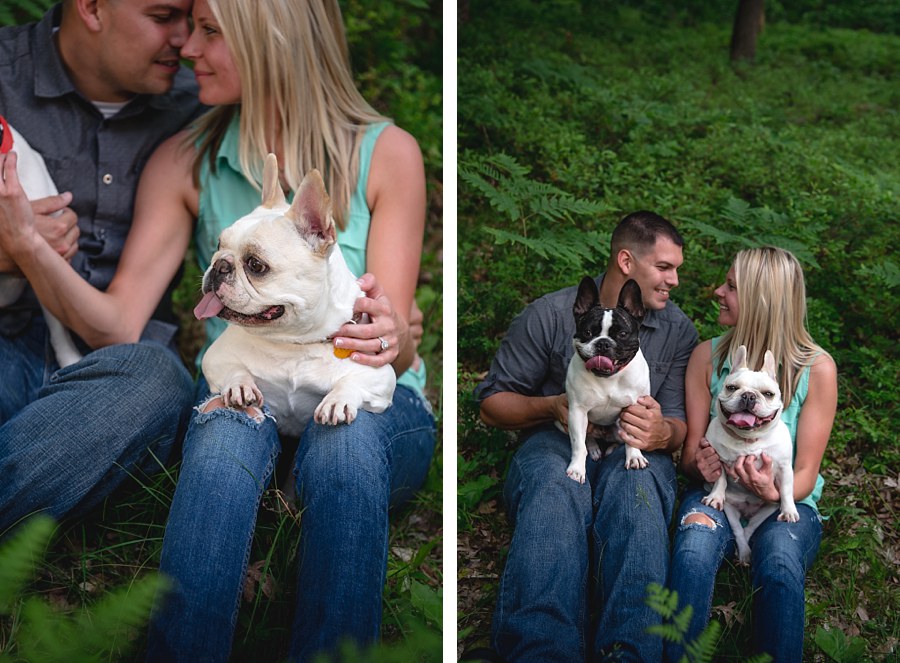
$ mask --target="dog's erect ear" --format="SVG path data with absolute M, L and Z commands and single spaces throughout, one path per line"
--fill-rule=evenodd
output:
M 732 363 L 732 372 L 735 372 L 741 369 L 746 369 L 747 367 L 746 361 L 747 351 L 745 346 L 741 344 L 736 351 Z
M 293 221 L 299 233 L 309 242 L 313 249 L 323 253 L 331 245 L 336 242 L 336 231 L 333 217 L 331 200 L 326 191 L 322 177 L 318 170 L 313 169 L 305 176 L 296 192 L 292 203 L 285 216 Z
M 640 320 L 644 318 L 646 311 L 643 302 L 642 294 L 639 284 L 633 279 L 628 279 L 619 293 L 618 306 L 623 308 L 627 311 L 634 317 Z
M 768 374 L 771 379 L 777 382 L 777 369 L 774 356 L 771 350 L 766 350 L 764 357 L 763 371 Z
M 264 167 L 263 180 L 262 199 L 261 206 L 265 208 L 270 209 L 285 205 L 286 201 L 285 197 L 280 185 L 277 158 L 275 154 L 269 153 L 266 158 Z
M 599 303 L 599 290 L 593 278 L 589 276 L 585 276 L 579 284 L 577 293 L 573 308 L 573 313 L 576 319 L 581 317 L 589 310 Z

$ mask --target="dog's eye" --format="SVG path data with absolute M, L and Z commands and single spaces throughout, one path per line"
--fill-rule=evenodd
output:
M 620 339 L 624 339 L 628 337 L 630 333 L 626 330 L 622 330 L 618 332 L 617 337 Z
M 772 398 L 775 396 L 774 392 L 770 391 L 763 392 L 763 394 L 766 398 Z
M 262 261 L 252 256 L 247 259 L 246 263 L 247 267 L 252 273 L 257 275 L 261 275 L 268 271 L 268 268 Z
M 737 391 L 738 389 L 738 387 L 734 385 L 727 385 L 726 387 L 726 391 L 731 392 Z

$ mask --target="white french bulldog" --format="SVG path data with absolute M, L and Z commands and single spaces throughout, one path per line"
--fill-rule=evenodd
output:
M 774 477 L 780 493 L 780 521 L 797 522 L 799 517 L 793 497 L 792 443 L 789 430 L 781 418 L 783 406 L 773 353 L 766 350 L 763 371 L 752 371 L 746 365 L 746 347 L 742 345 L 737 350 L 732 368 L 716 400 L 716 415 L 710 422 L 705 436 L 717 452 L 722 463 L 731 466 L 740 456 L 755 455 L 757 468 L 761 466 L 761 455 L 764 451 L 772 458 Z M 729 478 L 724 470 L 701 502 L 725 512 L 735 537 L 739 561 L 746 564 L 750 559 L 749 540 L 761 523 L 778 509 L 776 504 L 766 502 L 742 486 L 737 480 Z M 747 518 L 747 526 L 741 525 L 741 518 Z
M 639 328 L 645 313 L 640 286 L 632 279 L 627 280 L 620 292 L 616 309 L 602 308 L 598 288 L 593 278 L 585 276 L 579 285 L 573 310 L 576 321 L 574 341 L 575 352 L 567 369 L 566 390 L 568 405 L 568 431 L 572 450 L 570 463 L 566 471 L 567 476 L 580 483 L 585 481 L 587 452 L 596 461 L 602 456 L 601 448 L 594 439 L 586 440 L 588 422 L 602 426 L 609 426 L 615 423 L 624 408 L 636 403 L 639 397 L 650 394 L 649 367 L 639 347 Z M 643 469 L 649 464 L 639 449 L 626 445 L 626 469 Z M 613 432 L 616 440 L 622 440 Z
M 354 319 L 354 301 L 364 295 L 345 262 L 337 242 L 330 198 L 318 170 L 306 174 L 289 207 L 279 184 L 277 158 L 269 153 L 265 163 L 261 205 L 220 233 L 218 249 L 203 277 L 204 296 L 194 311 L 199 320 L 218 315 L 230 324 L 206 352 L 201 365 L 212 392 L 221 394 L 226 407 L 268 404 L 282 434 L 300 435 L 312 416 L 320 424 L 352 423 L 360 407 L 377 414 L 390 406 L 396 382 L 395 372 L 390 365 L 374 368 L 349 360 L 349 353 L 334 348 L 330 338 L 344 324 Z
M 0 118 L 0 141 L 4 146 L 4 151 L 14 150 L 17 154 L 17 174 L 23 190 L 29 200 L 33 200 L 55 195 L 58 191 L 47 169 L 42 156 L 10 125 Z M 65 367 L 80 361 L 82 355 L 76 347 L 67 329 L 42 305 L 42 309 L 50 337 L 50 341 L 60 367 Z M 0 307 L 9 306 L 18 300 L 25 288 L 27 282 L 26 278 L 10 274 L 0 274 Z M 4 140 L 3 132 L 10 131 L 11 139 Z

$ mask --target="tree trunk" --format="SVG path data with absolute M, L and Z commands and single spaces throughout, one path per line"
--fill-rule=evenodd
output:
M 755 57 L 757 39 L 764 26 L 765 19 L 764 0 L 740 0 L 732 32 L 730 57 L 732 62 L 739 61 L 753 61 Z

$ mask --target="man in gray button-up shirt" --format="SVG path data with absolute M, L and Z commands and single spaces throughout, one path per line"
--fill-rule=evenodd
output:
M 608 271 L 598 279 L 603 306 L 615 306 L 621 286 L 630 277 L 640 284 L 647 313 L 640 330 L 641 347 L 650 369 L 651 392 L 621 414 L 621 437 L 643 451 L 650 464 L 646 469 L 625 470 L 623 446 L 599 462 L 588 459 L 586 484 L 580 484 L 566 475 L 571 449 L 567 435 L 556 429 L 555 422 L 567 423 L 565 376 L 573 351 L 575 324 L 572 309 L 577 287 L 570 287 L 533 301 L 512 323 L 484 381 L 476 388 L 483 420 L 490 425 L 520 431 L 522 443 L 511 464 L 504 493 L 514 533 L 502 579 L 493 624 L 493 645 L 507 661 L 579 661 L 608 655 L 615 650 L 625 660 L 661 660 L 661 639 L 647 636 L 643 629 L 659 619 L 644 603 L 648 583 L 665 584 L 668 565 L 668 528 L 674 504 L 676 483 L 671 453 L 679 449 L 685 436 L 684 375 L 690 354 L 699 337 L 693 324 L 669 297 L 678 283 L 677 270 L 683 260 L 683 239 L 670 223 L 652 212 L 636 212 L 624 218 L 613 233 Z
M 189 35 L 190 0 L 119 0 L 115 2 L 68 1 L 53 8 L 37 23 L 0 29 L 0 112 L 43 157 L 59 191 L 72 193 L 70 205 L 56 221 L 48 214 L 66 204 L 67 196 L 33 202 L 42 236 L 93 286 L 106 288 L 116 270 L 131 223 L 135 190 L 141 171 L 154 148 L 201 111 L 191 73 L 179 70 L 179 50 Z M 48 343 L 46 325 L 31 289 L 17 301 L 0 312 L 0 532 L 37 510 L 58 517 L 92 507 L 148 458 L 165 460 L 192 400 L 192 381 L 173 349 L 174 325 L 162 306 L 146 328 L 140 343 L 92 349 L 80 343 L 85 359 L 60 371 Z M 0 251 L 0 272 L 14 272 L 17 266 Z

